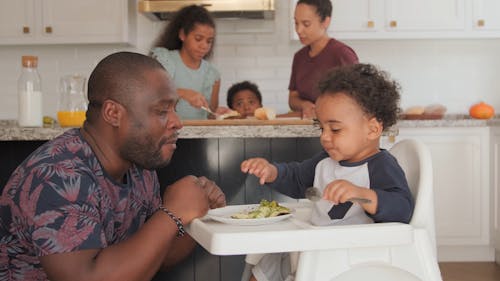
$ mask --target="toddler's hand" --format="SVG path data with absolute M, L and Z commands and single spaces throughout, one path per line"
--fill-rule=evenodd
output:
M 348 181 L 344 180 L 335 180 L 328 184 L 325 189 L 323 193 L 323 199 L 330 201 L 336 204 L 345 202 L 349 199 L 355 197 L 359 197 L 364 198 L 365 196 L 364 191 L 370 190 L 369 189 L 357 186 Z
M 262 158 L 251 158 L 246 160 L 241 163 L 241 172 L 252 174 L 259 178 L 259 183 L 262 185 L 268 182 L 272 182 L 276 179 L 277 175 L 277 168 L 273 165 L 269 163 L 266 159 Z
M 378 207 L 378 197 L 376 192 L 369 188 L 357 186 L 348 181 L 344 180 L 335 180 L 328 184 L 323 193 L 323 198 L 332 202 L 336 204 L 341 203 L 348 201 L 348 199 L 355 198 L 355 197 L 368 199 L 372 202 L 368 203 L 359 204 L 367 213 L 374 215 L 377 211 Z

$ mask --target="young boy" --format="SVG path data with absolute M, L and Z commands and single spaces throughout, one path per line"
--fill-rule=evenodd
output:
M 227 105 L 230 109 L 235 110 L 244 118 L 248 116 L 254 116 L 255 109 L 262 107 L 262 96 L 259 90 L 257 85 L 251 82 L 247 81 L 237 83 L 233 84 L 228 90 L 227 97 Z
M 262 158 L 252 158 L 241 163 L 241 171 L 258 176 L 261 184 L 266 183 L 280 192 L 295 198 L 304 198 L 304 191 L 311 186 L 319 187 L 323 194 L 323 199 L 315 203 L 310 221 L 317 225 L 370 223 L 371 222 L 399 222 L 408 223 L 413 212 L 414 204 L 404 173 L 394 157 L 387 151 L 379 148 L 381 135 L 384 130 L 396 123 L 399 110 L 398 103 L 400 98 L 398 84 L 388 79 L 387 75 L 373 66 L 365 63 L 337 68 L 329 73 L 319 84 L 320 94 L 315 105 L 316 114 L 322 131 L 320 141 L 324 150 L 312 158 L 299 163 L 270 163 Z M 252 270 L 254 280 L 284 280 L 290 277 L 289 257 L 283 254 L 272 254 L 264 257 Z M 353 204 L 347 200 L 354 197 L 370 199 L 370 203 Z

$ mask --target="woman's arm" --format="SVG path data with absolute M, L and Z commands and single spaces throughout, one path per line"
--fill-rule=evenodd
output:
M 290 108 L 294 111 L 298 111 L 302 113 L 302 118 L 315 118 L 315 104 L 310 101 L 302 99 L 299 95 L 298 91 L 293 91 L 293 90 L 289 92 L 289 104 Z

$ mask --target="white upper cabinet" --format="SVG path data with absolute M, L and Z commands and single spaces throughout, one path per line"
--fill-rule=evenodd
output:
M 118 0 L 109 0 L 105 1 L 97 0 L 28 0 L 14 1 L 0 0 L 0 44 L 54 44 L 77 43 L 121 43 L 128 42 L 128 1 Z
M 470 22 L 470 26 L 475 32 L 478 36 L 488 37 L 490 36 L 497 37 L 500 32 L 500 1 L 496 0 L 472 0 L 472 18 Z
M 364 38 L 366 34 L 379 32 L 383 27 L 384 22 L 383 15 L 384 9 L 382 0 L 332 0 L 332 4 L 333 6 L 331 23 L 328 32 L 337 35 L 333 37 L 346 38 Z M 298 0 L 293 0 L 290 3 L 291 23 L 294 27 L 294 11 Z M 291 34 L 291 38 L 297 40 L 298 36 L 292 27 Z
M 385 0 L 386 11 L 385 15 L 386 23 L 385 23 L 387 30 L 423 32 L 436 31 L 460 31 L 464 30 L 465 23 L 464 6 L 464 0 L 421 0 L 417 1 L 413 0 Z
M 21 36 L 28 38 L 33 37 L 35 24 L 36 21 L 34 12 L 35 0 L 22 0 L 14 1 L 0 0 L 0 42 L 5 43 L 4 41 L 10 41 Z
M 329 28 L 337 32 L 372 32 L 379 31 L 383 26 L 383 18 L 380 16 L 383 11 L 383 6 L 377 4 L 372 0 L 334 0 L 331 25 Z
M 328 31 L 330 36 L 341 39 L 388 39 L 463 38 L 480 38 L 495 37 L 500 38 L 500 0 L 367 0 L 332 0 L 333 8 L 331 24 Z M 292 22 L 293 22 L 293 14 L 297 1 L 292 0 L 290 6 Z M 292 38 L 297 40 L 297 35 L 292 31 Z

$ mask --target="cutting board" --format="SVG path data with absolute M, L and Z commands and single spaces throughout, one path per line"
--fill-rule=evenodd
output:
M 236 119 L 214 120 L 183 120 L 182 122 L 184 126 L 247 126 L 252 125 L 256 126 L 269 125 L 312 125 L 314 121 L 310 119 L 290 118 L 277 118 L 273 120 L 244 119 Z

